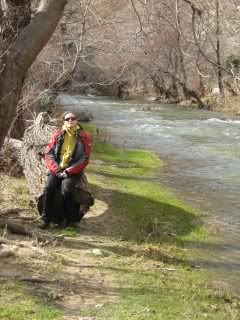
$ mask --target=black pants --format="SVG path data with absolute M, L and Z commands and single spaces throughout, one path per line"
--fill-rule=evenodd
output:
M 52 174 L 49 175 L 44 195 L 43 206 L 42 216 L 42 220 L 48 223 L 52 222 L 53 216 L 53 202 L 55 194 L 58 188 L 61 187 L 61 192 L 63 197 L 64 211 L 64 218 L 67 222 L 71 222 L 72 218 L 76 209 L 74 202 L 74 193 L 75 187 L 80 178 L 82 174 L 79 174 L 70 176 L 65 179 L 59 178 Z

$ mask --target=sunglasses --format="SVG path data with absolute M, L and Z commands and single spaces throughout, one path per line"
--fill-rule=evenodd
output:
M 76 119 L 76 117 L 67 117 L 69 118 L 65 118 L 64 121 L 71 121 L 69 120 L 75 121 Z

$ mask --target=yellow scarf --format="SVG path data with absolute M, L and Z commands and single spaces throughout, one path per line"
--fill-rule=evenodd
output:
M 76 142 L 76 129 L 79 127 L 77 126 L 74 128 L 68 128 L 64 125 L 63 124 L 64 136 L 64 140 L 61 148 L 60 155 L 60 162 L 59 164 L 62 170 L 68 167 L 68 164 L 72 154 L 73 153 Z

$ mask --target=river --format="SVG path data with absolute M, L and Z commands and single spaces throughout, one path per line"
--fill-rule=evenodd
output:
M 155 102 L 123 101 L 104 97 L 61 95 L 59 98 L 65 109 L 70 110 L 86 111 L 94 116 L 93 123 L 100 127 L 106 128 L 111 134 L 111 142 L 115 143 L 120 146 L 151 150 L 158 154 L 167 164 L 159 174 L 159 183 L 171 188 L 179 198 L 208 214 L 208 218 L 214 229 L 221 233 L 220 240 L 216 243 L 209 243 L 205 245 L 198 243 L 191 243 L 193 250 L 192 263 L 201 267 L 206 267 L 218 274 L 218 281 L 226 281 L 236 293 L 240 294 L 240 166 L 240 118 L 226 114 L 173 105 L 160 104 Z

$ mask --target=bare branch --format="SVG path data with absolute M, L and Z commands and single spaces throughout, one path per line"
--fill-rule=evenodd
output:
M 185 2 L 189 4 L 194 12 L 198 12 L 196 13 L 200 16 L 198 17 L 201 17 L 203 13 L 203 11 L 195 6 L 192 1 L 188 0 L 182 0 Z
M 131 3 L 134 11 L 137 16 L 139 22 L 140 28 L 140 30 L 136 33 L 139 34 L 137 33 L 142 33 L 146 36 L 144 37 L 147 37 L 146 33 L 143 31 L 143 28 L 140 14 L 139 14 L 138 10 L 137 10 L 133 0 L 130 0 Z
M 214 66 L 218 68 L 219 68 L 227 73 L 232 76 L 233 75 L 232 72 L 225 68 L 221 65 L 216 63 L 210 59 L 208 57 L 204 52 L 199 44 L 196 32 L 195 24 L 196 16 L 196 12 L 201 18 L 203 11 L 197 8 L 196 7 L 191 1 L 187 0 L 182 0 L 191 5 L 192 11 L 192 29 L 195 43 L 201 54 L 206 60 Z

